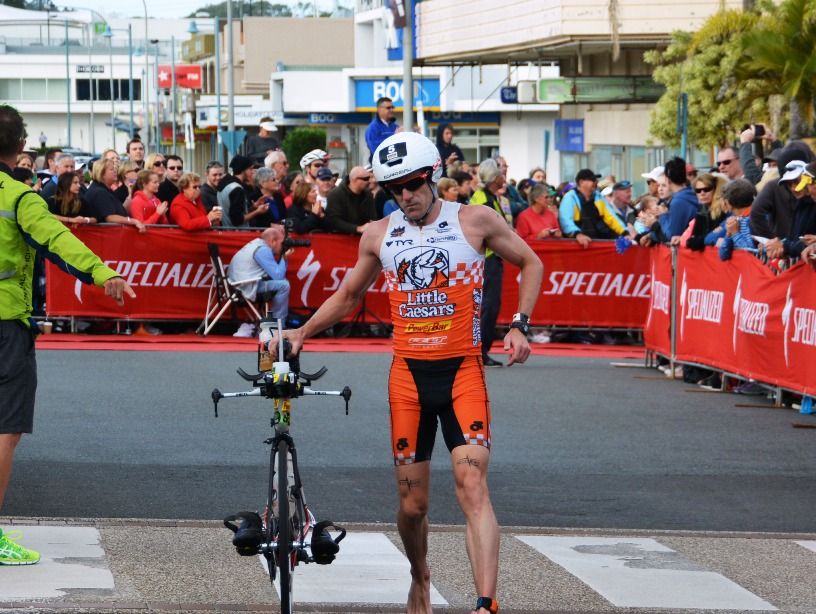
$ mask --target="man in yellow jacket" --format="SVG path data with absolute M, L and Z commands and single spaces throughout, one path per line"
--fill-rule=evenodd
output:
M 22 116 L 12 107 L 0 104 L 0 507 L 10 478 L 14 451 L 23 433 L 32 433 L 34 405 L 37 380 L 34 340 L 36 325 L 31 321 L 32 305 L 32 285 L 35 255 L 40 253 L 82 281 L 104 287 L 106 294 L 122 305 L 124 294 L 135 297 L 133 290 L 115 271 L 109 268 L 48 211 L 45 201 L 26 185 L 12 178 L 12 170 L 18 155 L 23 150 L 26 135 Z M 0 530 L 0 565 L 26 565 L 36 563 L 40 558 L 39 554 L 18 544 L 15 539 Z
M 591 169 L 581 169 L 576 176 L 576 187 L 565 194 L 559 206 L 559 221 L 564 237 L 575 238 L 584 248 L 588 247 L 592 239 L 614 239 L 624 234 L 626 230 L 615 215 L 611 212 L 605 200 L 597 189 L 598 177 Z

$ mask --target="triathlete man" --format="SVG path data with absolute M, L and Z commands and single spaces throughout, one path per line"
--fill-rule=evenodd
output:
M 490 410 L 481 359 L 479 318 L 485 249 L 489 248 L 521 269 L 518 311 L 503 344 L 510 355 L 508 365 L 525 361 L 531 352 L 527 340 L 528 316 L 535 304 L 542 277 L 542 263 L 529 246 L 516 235 L 492 208 L 463 206 L 437 198 L 436 186 L 443 165 L 435 145 L 422 135 L 410 132 L 393 135 L 382 142 L 373 155 L 373 170 L 380 185 L 391 192 L 400 208 L 388 217 L 371 223 L 361 237 L 357 264 L 337 292 L 324 303 L 302 328 L 285 332 L 297 354 L 305 339 L 335 324 L 352 311 L 383 270 L 388 284 L 394 333 L 394 354 L 389 383 L 393 450 L 400 504 L 396 522 L 411 566 L 412 582 L 407 602 L 408 614 L 430 614 L 430 572 L 427 561 L 430 460 L 439 419 L 446 445 L 450 451 L 458 501 L 467 520 L 466 541 L 478 598 L 473 613 L 497 612 L 496 590 L 498 567 L 499 533 L 486 482 L 490 445 Z

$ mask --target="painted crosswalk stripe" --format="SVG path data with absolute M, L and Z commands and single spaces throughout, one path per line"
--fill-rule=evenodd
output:
M 350 532 L 342 542 L 340 552 L 334 562 L 329 565 L 297 565 L 293 576 L 294 602 L 307 603 L 402 604 L 406 603 L 410 582 L 410 564 L 401 551 L 382 533 Z M 447 605 L 447 602 L 432 584 L 431 589 L 431 601 L 433 605 Z M 276 579 L 276 590 L 280 596 L 279 583 Z M 261 562 L 266 570 L 265 560 L 261 556 Z
M 816 540 L 805 540 L 801 541 L 799 541 L 795 542 L 797 543 L 805 548 L 814 552 L 816 552 Z
M 774 606 L 718 573 L 709 571 L 694 563 L 681 554 L 664 546 L 655 540 L 646 538 L 606 537 L 516 536 L 521 540 L 578 578 L 616 607 L 639 607 L 689 609 L 724 609 L 748 611 L 759 610 L 777 610 Z
M 64 597 L 69 590 L 78 589 L 112 590 L 114 586 L 113 576 L 105 563 L 103 550 L 100 544 L 100 535 L 97 529 L 88 527 L 43 526 L 14 526 L 14 529 L 4 528 L 11 535 L 17 528 L 23 533 L 19 542 L 26 547 L 38 551 L 41 555 L 40 563 L 28 566 L 2 566 L 0 576 L 0 598 L 4 601 L 14 601 L 51 599 Z

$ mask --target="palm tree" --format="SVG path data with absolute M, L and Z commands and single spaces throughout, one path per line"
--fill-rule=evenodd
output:
M 785 0 L 777 7 L 770 3 L 762 3 L 763 14 L 755 28 L 744 33 L 741 38 L 742 52 L 735 71 L 737 78 L 741 80 L 760 78 L 766 82 L 772 92 L 783 94 L 789 100 L 790 120 L 790 138 L 800 138 L 803 117 L 810 125 L 814 116 L 813 102 L 816 95 L 816 3 L 812 0 Z

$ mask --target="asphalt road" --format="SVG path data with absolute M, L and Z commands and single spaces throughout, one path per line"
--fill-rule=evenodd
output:
M 816 421 L 786 409 L 734 407 L 736 403 L 758 401 L 732 395 L 688 392 L 690 385 L 656 379 L 657 371 L 612 368 L 605 360 L 532 357 L 527 364 L 487 372 L 493 410 L 493 447 L 490 484 L 497 515 L 502 526 L 569 527 L 816 532 L 815 430 L 792 428 L 792 422 Z M 233 370 L 254 368 L 254 355 L 233 353 L 41 351 L 35 432 L 20 443 L 3 515 L 43 517 L 216 519 L 242 509 L 257 509 L 265 499 L 270 403 L 256 398 L 222 402 L 218 420 L 212 416 L 211 389 L 236 390 L 246 387 Z M 292 422 L 307 498 L 319 517 L 351 522 L 393 522 L 396 501 L 390 456 L 385 385 L 391 357 L 385 354 L 314 354 L 305 357 L 303 369 L 330 368 L 318 387 L 330 389 L 350 385 L 354 394 L 348 418 L 337 398 L 298 399 Z M 434 523 L 461 524 L 462 519 L 453 495 L 448 456 L 440 435 L 434 455 L 431 518 Z

